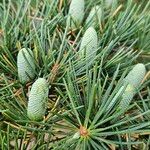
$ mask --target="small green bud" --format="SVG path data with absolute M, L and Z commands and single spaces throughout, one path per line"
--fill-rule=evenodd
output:
M 97 34 L 94 28 L 93 27 L 89 27 L 86 31 L 84 35 L 83 36 L 80 47 L 79 51 L 80 57 L 83 57 L 81 58 L 86 57 L 88 59 L 92 60 L 92 62 L 94 58 L 95 58 L 98 46 L 98 39 Z
M 136 65 L 135 66 L 129 73 L 125 78 L 124 81 L 124 87 L 127 83 L 127 86 L 123 95 L 122 94 L 122 99 L 120 103 L 120 109 L 127 109 L 133 98 L 136 93 L 136 92 L 142 81 L 143 80 L 146 73 L 146 70 L 144 65 L 140 63 Z
M 96 6 L 92 8 L 89 14 L 89 15 L 86 20 L 86 25 L 87 23 L 88 27 L 90 26 L 95 27 L 100 23 L 102 22 L 103 16 L 102 8 L 100 6 Z
M 106 8 L 110 8 L 115 0 L 105 0 L 105 4 Z
M 48 97 L 48 91 L 49 91 L 47 82 L 44 78 L 40 78 L 36 80 L 33 84 L 31 90 L 29 94 L 29 98 L 27 112 L 28 117 L 32 120 L 39 121 L 37 120 L 42 120 L 45 114 L 47 101 Z
M 17 57 L 17 61 L 18 73 L 19 79 L 22 83 L 26 83 L 28 82 L 35 77 L 35 64 L 33 58 L 34 60 L 33 56 L 33 52 L 29 49 L 28 50 L 24 48 L 20 50 Z
M 146 73 L 146 71 L 145 66 L 141 63 L 137 64 L 134 66 L 134 67 L 129 73 L 124 80 L 125 83 L 129 83 L 130 84 L 135 88 L 137 88 L 141 83 Z
M 84 0 L 72 0 L 70 5 L 69 12 L 70 17 L 69 18 L 71 17 L 70 23 L 72 24 L 70 24 L 71 28 L 75 28 L 76 26 L 80 26 L 81 23 L 83 19 L 84 15 Z

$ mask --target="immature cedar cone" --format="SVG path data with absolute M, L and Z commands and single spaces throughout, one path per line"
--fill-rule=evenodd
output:
M 98 47 L 98 39 L 97 34 L 94 28 L 93 27 L 89 27 L 86 31 L 84 35 L 83 36 L 80 47 L 79 51 L 80 57 L 86 57 L 88 59 L 93 60 L 95 58 L 97 49 Z
M 101 23 L 103 18 L 103 14 L 101 6 L 96 6 L 92 8 L 89 14 L 89 15 L 86 20 L 86 23 L 88 27 L 91 26 L 95 27 Z
M 18 73 L 19 79 L 22 83 L 26 83 L 28 82 L 35 77 L 35 64 L 33 58 L 34 60 L 33 56 L 33 52 L 29 49 L 26 49 L 24 48 L 20 50 L 17 57 L 17 61 Z
M 47 82 L 44 78 L 40 78 L 36 80 L 33 84 L 31 90 L 29 94 L 29 98 L 27 112 L 28 117 L 32 120 L 39 121 L 37 120 L 42 120 L 45 114 L 46 109 L 46 105 L 48 97 L 48 89 L 49 91 Z
M 120 109 L 127 109 L 131 101 L 136 93 L 136 92 L 142 81 L 146 73 L 146 70 L 144 65 L 140 63 L 136 65 L 135 66 L 129 73 L 125 78 L 124 81 L 124 87 L 127 83 L 127 86 L 124 93 L 123 94 L 122 99 L 120 103 Z
M 117 1 L 115 0 L 105 0 L 105 4 L 106 8 L 110 8 L 112 5 L 114 1 Z
M 69 11 L 69 15 L 71 18 L 71 23 L 70 21 L 71 25 L 70 23 L 71 28 L 75 28 L 75 27 L 80 25 L 83 19 L 84 15 L 84 0 L 72 0 L 70 6 Z

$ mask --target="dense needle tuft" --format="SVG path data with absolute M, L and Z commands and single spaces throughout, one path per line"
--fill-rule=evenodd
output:
M 0 146 L 2 150 L 33 149 L 68 150 L 133 150 L 150 150 L 150 87 L 149 89 L 150 78 L 150 0 L 1 0 L 0 3 Z M 138 64 L 139 62 L 144 64 Z
M 28 117 L 32 120 L 34 120 L 39 121 L 37 120 L 42 120 L 45 114 L 46 108 L 46 104 L 48 97 L 48 86 L 47 82 L 44 78 L 40 78 L 36 80 L 33 84 L 31 90 L 29 94 L 29 99 L 27 111 Z
M 35 65 L 33 56 L 33 52 L 29 49 L 26 49 L 24 48 L 20 50 L 17 57 L 17 60 L 18 74 L 20 82 L 25 83 L 29 82 L 29 81 L 35 77 Z

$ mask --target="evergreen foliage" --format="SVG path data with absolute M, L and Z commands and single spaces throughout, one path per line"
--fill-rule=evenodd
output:
M 150 149 L 150 42 L 150 0 L 141 1 L 133 0 L 65 0 L 1 0 L 0 3 L 0 149 L 5 150 L 9 149 L 22 150 L 32 149 L 35 150 L 43 150 L 47 149 L 58 150 L 148 150 Z

